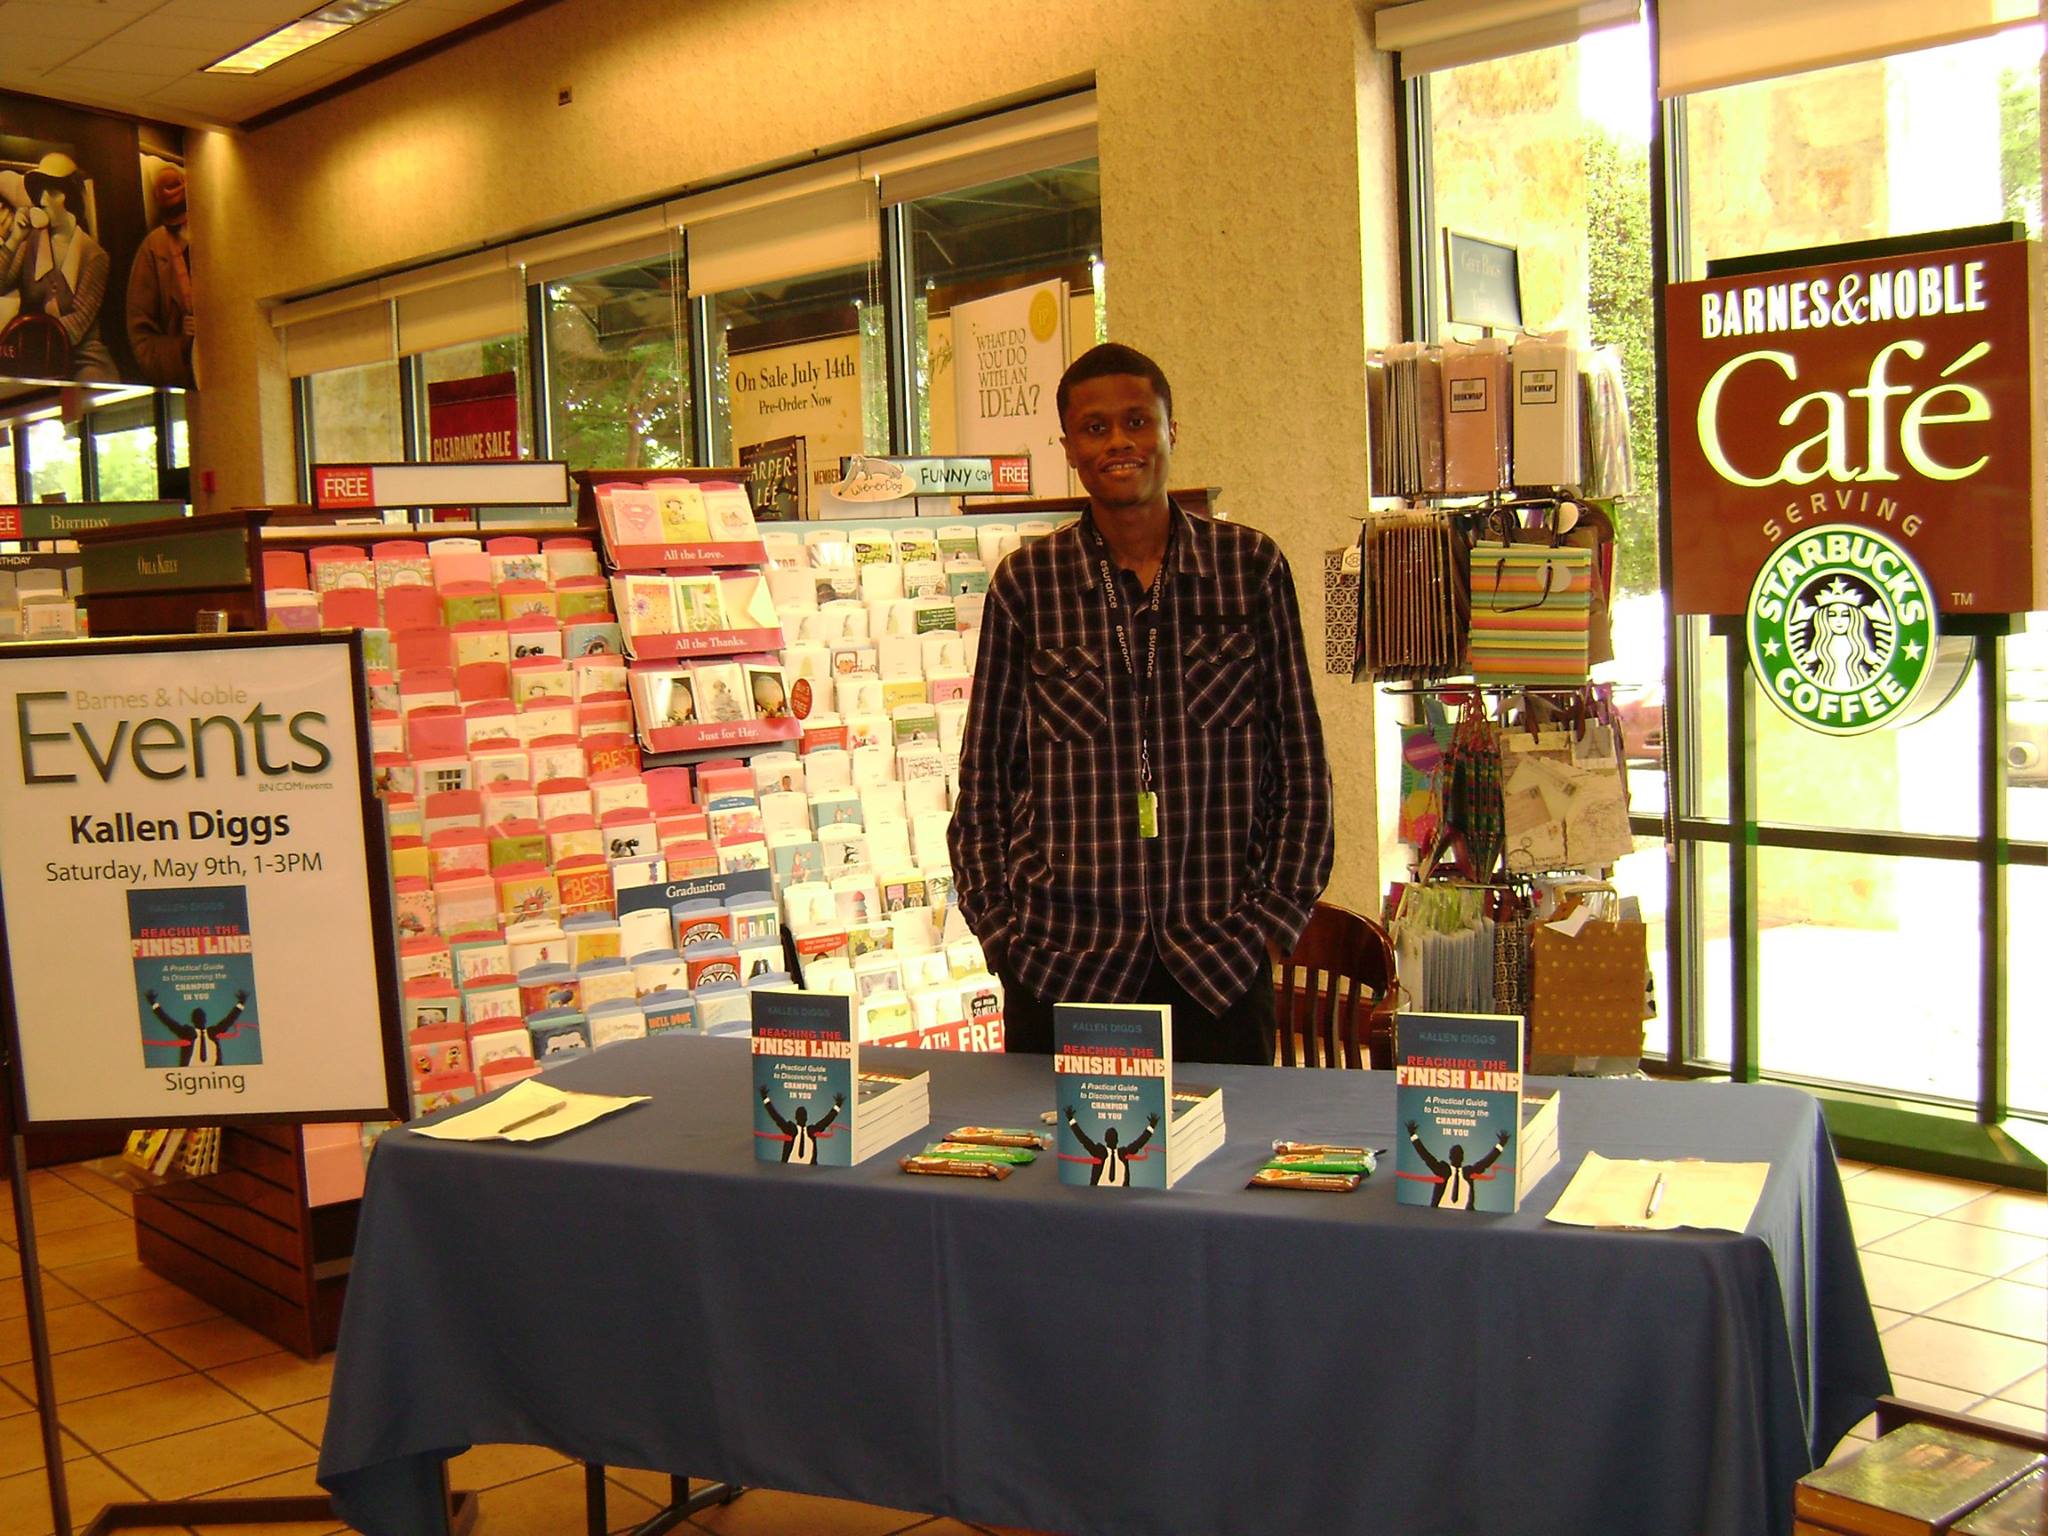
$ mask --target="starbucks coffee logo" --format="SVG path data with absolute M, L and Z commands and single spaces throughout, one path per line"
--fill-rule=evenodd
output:
M 1804 726 L 1833 735 L 1854 735 L 1901 723 L 1927 681 L 1935 663 L 1934 605 L 1922 572 L 1903 546 L 1882 531 L 1855 525 L 1835 524 L 1809 528 L 1780 543 L 1755 579 L 1746 608 L 1748 658 L 1774 705 Z

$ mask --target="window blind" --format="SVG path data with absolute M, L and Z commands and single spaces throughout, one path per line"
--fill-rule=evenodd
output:
M 1374 12 L 1375 46 L 1399 54 L 1402 77 L 1406 78 L 1569 43 L 1593 31 L 1636 24 L 1642 16 L 1642 0 L 1414 0 Z
M 2042 19 L 2036 0 L 1803 0 L 1662 0 L 1658 11 L 1659 93 L 1666 98 L 1971 39 Z

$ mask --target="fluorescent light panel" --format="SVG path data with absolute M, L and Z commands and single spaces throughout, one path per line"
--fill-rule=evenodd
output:
M 335 0 L 327 5 L 264 36 L 205 68 L 203 72 L 239 75 L 258 74 L 398 4 L 401 0 Z

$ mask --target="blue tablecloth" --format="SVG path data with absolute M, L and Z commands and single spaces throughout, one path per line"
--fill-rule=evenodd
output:
M 477 1442 L 536 1442 L 588 1461 L 660 1469 L 1061 1532 L 1172 1536 L 1369 1532 L 1395 1536 L 1751 1536 L 1789 1531 L 1792 1486 L 1889 1387 L 1829 1141 L 1814 1100 L 1792 1089 L 1580 1080 L 1562 1085 L 1563 1163 L 1515 1216 L 1482 1216 L 1397 1206 L 1389 1167 L 1352 1196 L 1244 1189 L 1275 1135 L 1390 1145 L 1395 1120 L 1391 1074 L 1202 1067 L 1225 1088 L 1230 1141 L 1169 1192 L 1068 1189 L 1048 1156 L 1004 1182 L 903 1177 L 886 1154 L 855 1170 L 792 1169 L 754 1161 L 746 1043 L 673 1037 L 611 1047 L 549 1074 L 565 1087 L 653 1094 L 654 1101 L 556 1141 L 522 1147 L 386 1135 L 371 1163 L 318 1474 L 348 1521 L 373 1536 L 439 1531 L 439 1460 Z M 1773 1170 L 1748 1234 L 1598 1232 L 1548 1225 L 1543 1218 L 1586 1149 L 1613 1156 L 1769 1160 Z M 933 1071 L 934 1126 L 1032 1123 L 1053 1098 L 1046 1059 L 888 1053 Z

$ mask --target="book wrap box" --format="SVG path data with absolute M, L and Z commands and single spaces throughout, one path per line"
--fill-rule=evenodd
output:
M 1575 900 L 1550 921 L 1534 924 L 1531 940 L 1530 1050 L 1535 1057 L 1621 1058 L 1631 1066 L 1641 1057 L 1646 1011 L 1648 962 L 1647 929 L 1641 921 L 1620 921 L 1617 902 L 1610 893 L 1604 918 L 1595 916 L 1571 935 L 1555 927 L 1581 904 Z

